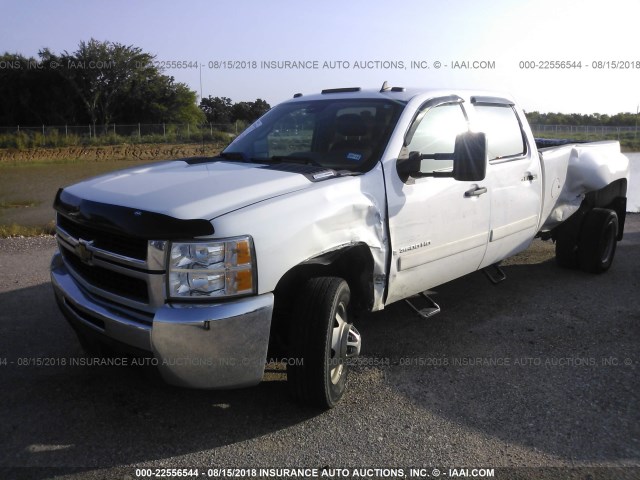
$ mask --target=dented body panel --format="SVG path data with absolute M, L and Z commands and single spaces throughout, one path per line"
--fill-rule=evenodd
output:
M 544 202 L 542 210 L 542 220 L 541 231 L 549 231 L 567 219 L 578 210 L 587 193 L 598 191 L 621 179 L 629 180 L 629 159 L 621 153 L 618 142 L 609 141 L 584 144 L 572 144 L 555 147 L 545 148 L 540 150 L 544 172 Z
M 256 239 L 256 254 L 259 275 L 258 284 L 260 293 L 273 291 L 283 276 L 294 267 L 326 253 L 360 243 L 366 244 L 369 248 L 374 261 L 374 275 L 385 275 L 388 240 L 386 236 L 384 205 L 385 194 L 381 168 L 379 166 L 361 176 L 350 176 L 314 184 L 302 191 L 277 197 L 213 219 L 216 235 L 222 238 L 232 235 L 241 229 Z M 384 285 L 377 282 L 374 294 L 374 310 L 382 308 L 383 303 Z

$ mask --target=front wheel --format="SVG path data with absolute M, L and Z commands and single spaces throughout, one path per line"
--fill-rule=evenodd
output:
M 291 393 L 298 400 L 304 403 L 322 408 L 333 408 L 345 393 L 348 371 L 347 359 L 358 355 L 360 351 L 360 335 L 350 322 L 349 313 L 350 292 L 348 284 L 342 278 L 332 277 L 319 277 L 309 280 L 301 290 L 297 301 L 294 315 L 291 321 L 289 341 L 293 360 L 287 367 L 287 375 Z

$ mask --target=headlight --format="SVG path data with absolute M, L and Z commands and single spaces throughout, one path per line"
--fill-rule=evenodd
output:
M 168 269 L 168 298 L 179 298 L 228 297 L 255 293 L 256 289 L 255 272 L 255 261 L 251 236 L 207 242 L 176 242 L 171 244 Z

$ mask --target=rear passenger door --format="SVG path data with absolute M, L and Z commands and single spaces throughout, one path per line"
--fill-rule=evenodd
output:
M 542 183 L 540 161 L 528 144 L 521 120 L 512 101 L 491 97 L 472 97 L 471 102 L 474 108 L 473 129 L 487 134 L 488 156 L 487 177 L 491 179 L 490 199 L 491 209 L 488 246 L 480 268 L 488 266 L 528 248 L 537 230 L 540 216 Z

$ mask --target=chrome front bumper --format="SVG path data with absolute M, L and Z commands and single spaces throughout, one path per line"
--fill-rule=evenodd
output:
M 51 281 L 61 310 L 70 321 L 116 342 L 141 350 L 152 352 L 159 370 L 167 382 L 176 385 L 195 388 L 234 388 L 254 385 L 260 382 L 264 373 L 274 300 L 272 293 L 216 304 L 166 304 L 159 307 L 146 323 L 127 313 L 127 309 L 95 296 L 80 286 L 70 273 L 60 254 L 56 252 L 51 263 Z

